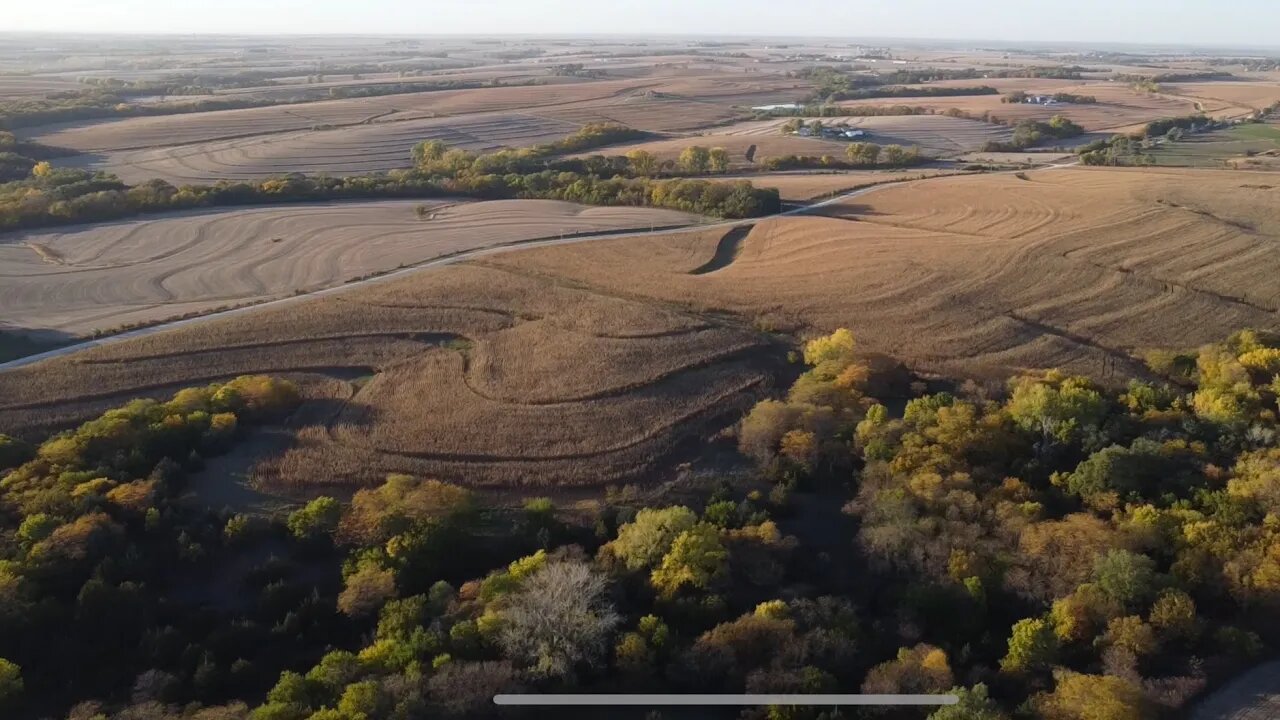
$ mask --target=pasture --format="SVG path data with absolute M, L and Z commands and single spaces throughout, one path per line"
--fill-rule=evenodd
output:
M 1280 169 L 1280 123 L 1244 124 L 1200 134 L 1188 135 L 1177 141 L 1163 143 L 1147 152 L 1156 165 L 1216 168 L 1230 168 L 1268 170 Z

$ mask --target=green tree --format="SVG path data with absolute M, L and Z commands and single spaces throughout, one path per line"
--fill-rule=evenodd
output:
M 346 687 L 338 702 L 337 709 L 343 718 L 371 718 L 380 717 L 382 712 L 389 703 L 378 682 L 370 680 L 351 684 Z
M 956 704 L 942 707 L 929 715 L 927 720 L 1008 720 L 1008 715 L 1003 712 L 995 702 L 989 698 L 987 687 L 980 682 L 971 688 L 957 687 L 950 689 L 947 694 L 955 695 L 960 699 Z
M 20 666 L 4 658 L 0 658 L 0 707 L 14 702 L 23 693 L 24 685 Z
M 657 564 L 670 549 L 677 536 L 696 525 L 698 520 L 696 513 L 683 505 L 658 509 L 645 508 L 639 511 L 633 521 L 622 526 L 619 530 L 617 538 L 608 545 L 609 550 L 630 570 L 650 568 Z
M 1085 378 L 1064 376 L 1054 371 L 1042 379 L 1025 377 L 1016 381 L 1006 408 L 1018 426 L 1041 435 L 1045 447 L 1054 442 L 1067 443 L 1077 439 L 1081 433 L 1100 424 L 1106 410 L 1106 403 L 1100 392 Z
M 1154 567 L 1154 562 L 1151 558 L 1123 549 L 1113 549 L 1096 559 L 1094 570 L 1094 581 L 1105 594 L 1123 607 L 1133 609 L 1145 604 L 1154 594 L 1157 589 L 1157 577 Z
M 1015 623 L 1009 640 L 1007 653 L 1000 663 L 1002 671 L 1013 673 L 1025 673 L 1047 669 L 1057 657 L 1058 643 L 1051 623 L 1043 618 L 1026 618 Z
M 728 566 L 728 553 L 720 537 L 718 529 L 706 523 L 699 523 L 676 538 L 661 563 L 651 574 L 651 583 L 661 596 L 668 598 L 674 597 L 683 589 L 708 590 L 725 577 Z
M 291 532 L 297 537 L 301 539 L 311 538 L 327 534 L 331 534 L 337 529 L 342 513 L 342 508 L 338 501 L 330 497 L 323 496 L 313 500 L 302 508 L 290 514 L 287 520 L 287 524 Z

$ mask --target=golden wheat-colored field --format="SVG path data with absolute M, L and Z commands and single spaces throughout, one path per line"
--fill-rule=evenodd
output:
M 1012 174 L 948 177 L 893 185 L 823 209 L 820 215 L 763 220 L 724 254 L 733 260 L 714 272 L 694 273 L 723 241 L 718 232 L 697 232 L 640 243 L 601 242 L 577 249 L 549 248 L 489 260 L 699 307 L 713 307 L 788 329 L 852 327 L 868 348 L 901 357 L 922 370 L 964 375 L 1001 375 L 1024 368 L 1057 366 L 1102 377 L 1140 371 L 1130 357 L 1150 347 L 1191 347 L 1245 326 L 1280 328 L 1280 261 L 1271 250 L 1280 234 L 1280 190 L 1264 182 L 1266 174 L 1230 172 L 1077 169 L 1035 170 L 1022 179 Z

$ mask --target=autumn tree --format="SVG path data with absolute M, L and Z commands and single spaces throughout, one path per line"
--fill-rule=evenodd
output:
M 1139 687 L 1128 681 L 1114 676 L 1081 674 L 1062 671 L 1057 678 L 1056 686 L 1052 692 L 1037 697 L 1035 704 L 1041 715 L 1048 720 L 1146 720 L 1154 716 L 1152 709 Z
M 346 614 L 354 616 L 366 615 L 375 611 L 387 600 L 395 596 L 396 589 L 394 573 L 373 563 L 364 563 L 345 579 L 345 587 L 338 597 L 337 604 L 339 609 Z
M 711 172 L 720 173 L 728 171 L 731 161 L 729 153 L 723 147 L 716 147 L 709 149 L 707 157 L 707 166 Z
M 926 644 L 920 644 L 910 648 L 900 648 L 895 659 L 872 667 L 862 685 L 862 692 L 876 694 L 921 693 L 939 693 L 952 686 L 954 679 L 946 653 L 939 648 Z
M 710 165 L 710 153 L 706 147 L 694 145 L 687 148 L 681 152 L 678 158 L 679 167 L 686 172 L 696 174 L 706 173 Z
M 646 177 L 654 176 L 658 169 L 658 160 L 651 152 L 641 149 L 635 149 L 626 153 L 626 157 L 633 173 L 639 176 Z
M 617 538 L 605 547 L 630 570 L 651 568 L 658 564 L 670 549 L 672 544 L 680 534 L 694 527 L 698 521 L 697 514 L 685 506 L 673 506 L 665 508 L 645 508 L 640 510 L 632 522 L 625 524 L 619 529 Z
M 881 146 L 875 143 L 861 142 L 850 143 L 846 150 L 846 156 L 849 162 L 860 165 L 874 166 L 877 162 L 881 153 Z
M 1003 671 L 1011 673 L 1024 673 L 1040 671 L 1048 668 L 1056 658 L 1058 650 L 1057 638 L 1049 621 L 1043 618 L 1029 618 L 1015 622 L 1008 644 L 1008 650 L 1000 665 Z
M 436 140 L 427 140 L 416 144 L 412 149 L 411 154 L 415 165 L 422 166 L 432 164 L 440 161 L 448 150 L 448 147 L 442 141 Z
M 725 577 L 728 567 L 728 553 L 716 528 L 708 523 L 700 523 L 676 536 L 669 551 L 651 574 L 651 582 L 661 597 L 672 598 L 684 589 L 710 590 Z

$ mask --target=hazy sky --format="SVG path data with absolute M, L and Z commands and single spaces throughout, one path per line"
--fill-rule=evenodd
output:
M 0 30 L 105 32 L 220 33 L 386 33 L 393 34 L 564 33 L 818 35 L 824 36 L 981 39 L 1010 41 L 1106 41 L 1136 44 L 1178 43 L 1280 46 L 1280 0 L 1072 0 L 1063 3 L 1038 0 L 204 0 L 7 0 L 0 14 Z

